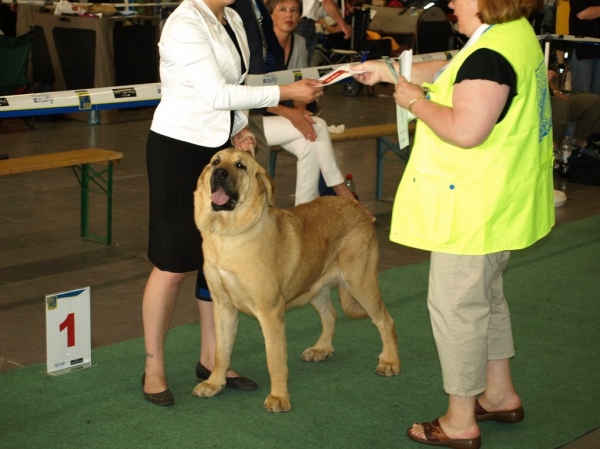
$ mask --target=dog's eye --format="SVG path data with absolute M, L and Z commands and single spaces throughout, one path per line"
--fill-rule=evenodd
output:
M 217 158 L 213 160 L 212 165 L 215 166 L 220 164 L 220 160 L 221 159 Z
M 242 170 L 246 170 L 247 167 L 241 162 L 238 162 L 236 165 L 237 168 Z

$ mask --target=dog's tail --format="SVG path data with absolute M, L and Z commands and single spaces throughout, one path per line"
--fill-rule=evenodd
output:
M 368 316 L 367 312 L 363 307 L 352 295 L 348 289 L 344 285 L 338 285 L 338 290 L 340 299 L 341 307 L 343 311 L 346 316 L 353 319 L 364 318 Z

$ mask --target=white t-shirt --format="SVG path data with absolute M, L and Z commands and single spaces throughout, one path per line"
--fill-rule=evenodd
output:
M 320 17 L 319 13 L 319 9 L 321 5 L 321 0 L 303 0 L 303 17 L 305 17 L 317 21 Z

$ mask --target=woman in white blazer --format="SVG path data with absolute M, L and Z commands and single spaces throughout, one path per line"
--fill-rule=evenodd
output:
M 203 285 L 201 239 L 193 219 L 193 194 L 199 174 L 218 150 L 232 146 L 247 150 L 256 143 L 247 127 L 247 120 L 242 110 L 273 106 L 286 99 L 309 102 L 321 97 L 323 90 L 315 80 L 304 80 L 285 86 L 250 87 L 242 85 L 249 65 L 249 48 L 241 19 L 236 12 L 226 7 L 235 0 L 183 0 L 164 25 L 159 44 L 162 99 L 155 112 L 147 142 L 147 165 L 149 181 L 150 212 L 148 257 L 154 266 L 147 282 L 143 297 L 143 317 L 146 354 L 145 370 L 142 382 L 145 398 L 156 405 L 169 405 L 175 401 L 167 386 L 164 363 L 164 344 L 180 286 L 186 272 L 198 270 L 198 284 Z M 214 366 L 215 336 L 210 295 L 207 289 L 202 289 L 198 300 L 202 335 L 200 358 L 196 369 L 197 379 L 206 376 Z M 232 370 L 228 374 L 227 385 L 239 389 L 252 389 L 258 386 Z

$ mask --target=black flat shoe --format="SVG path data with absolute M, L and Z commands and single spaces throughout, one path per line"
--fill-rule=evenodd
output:
M 162 406 L 166 406 L 170 405 L 174 403 L 174 398 L 172 394 L 168 388 L 164 391 L 159 393 L 147 393 L 143 391 L 145 398 L 150 402 L 156 405 Z M 144 388 L 145 382 L 145 372 L 142 377 L 141 384 L 142 382 L 142 388 Z
M 256 383 L 249 379 L 241 376 L 239 377 L 226 377 L 226 385 L 235 389 L 247 391 L 256 389 L 259 387 Z M 196 368 L 196 378 L 199 383 L 207 379 L 213 373 L 205 367 L 198 361 Z

